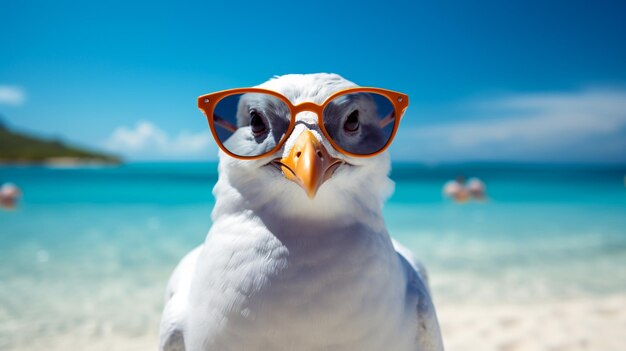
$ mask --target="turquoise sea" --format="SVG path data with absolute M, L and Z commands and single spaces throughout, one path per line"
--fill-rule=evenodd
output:
M 211 224 L 210 215 L 213 203 L 211 191 L 217 176 L 216 163 L 137 163 L 116 167 L 58 168 L 36 167 L 0 167 L 0 183 L 10 181 L 19 184 L 25 195 L 17 211 L 0 211 L 0 350 L 29 344 L 30 340 L 51 340 L 58 334 L 101 336 L 116 334 L 140 335 L 158 328 L 165 284 L 172 270 L 185 253 L 202 242 Z M 429 268 L 435 301 L 530 301 L 626 293 L 626 167 L 518 165 L 508 164 L 473 164 L 438 166 L 395 164 L 392 173 L 397 189 L 384 210 L 391 235 L 411 249 Z M 441 194 L 443 184 L 460 173 L 481 178 L 486 183 L 489 197 L 488 202 L 459 205 L 444 199 Z

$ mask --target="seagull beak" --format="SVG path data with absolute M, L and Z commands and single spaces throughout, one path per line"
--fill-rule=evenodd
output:
M 306 130 L 297 139 L 289 154 L 284 158 L 275 161 L 279 166 L 286 178 L 300 185 L 306 192 L 309 198 L 313 198 L 321 185 L 330 178 L 337 167 L 344 162 L 331 156 L 321 143 L 315 137 L 311 131 Z

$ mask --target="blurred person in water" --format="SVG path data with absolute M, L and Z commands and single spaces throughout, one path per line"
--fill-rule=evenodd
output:
M 9 183 L 4 183 L 0 188 L 0 207 L 4 209 L 10 210 L 15 208 L 19 199 L 21 195 L 21 191 L 15 184 Z
M 459 203 L 463 203 L 470 200 L 483 201 L 486 199 L 486 188 L 484 183 L 477 178 L 470 178 L 467 182 L 463 175 L 459 175 L 455 180 L 448 181 L 443 188 L 443 193 L 445 197 L 450 198 Z

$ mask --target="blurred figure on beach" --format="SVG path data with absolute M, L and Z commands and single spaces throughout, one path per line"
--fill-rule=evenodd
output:
M 486 186 L 479 178 L 470 178 L 467 182 L 463 175 L 459 175 L 455 180 L 448 181 L 443 188 L 443 193 L 445 197 L 450 198 L 459 203 L 463 203 L 470 200 L 483 201 L 486 199 Z
M 11 183 L 4 183 L 0 188 L 0 207 L 4 209 L 11 210 L 15 208 L 19 199 L 21 195 L 21 191 L 15 184 Z

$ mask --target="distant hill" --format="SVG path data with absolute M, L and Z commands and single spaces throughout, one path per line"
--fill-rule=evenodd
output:
M 68 145 L 58 140 L 46 140 L 35 136 L 24 134 L 9 130 L 0 118 L 0 164 L 5 163 L 41 163 L 64 164 L 98 163 L 115 164 L 122 163 L 119 157 L 98 152 L 90 151 Z

